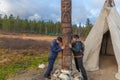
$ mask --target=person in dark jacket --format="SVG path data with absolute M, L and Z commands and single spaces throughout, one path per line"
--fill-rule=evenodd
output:
M 84 50 L 84 46 L 82 42 L 77 40 L 79 39 L 79 36 L 78 35 L 73 35 L 72 38 L 72 44 L 69 45 L 74 55 L 75 65 L 76 63 L 76 68 L 78 71 L 79 73 L 81 70 L 82 74 L 82 75 L 84 79 L 84 80 L 88 80 L 87 76 L 86 71 L 83 65 L 83 57 L 84 53 L 83 55 Z
M 55 39 L 51 42 L 50 49 L 50 53 L 48 59 L 48 67 L 44 75 L 45 79 L 50 79 L 50 76 L 52 75 L 50 75 L 52 70 L 53 70 L 54 63 L 58 55 L 58 52 L 62 51 L 64 48 L 65 47 L 60 47 L 59 44 L 62 43 L 62 38 L 61 37 L 57 37 L 57 39 Z

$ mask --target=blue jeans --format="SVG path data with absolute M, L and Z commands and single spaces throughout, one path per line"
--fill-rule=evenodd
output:
M 55 60 L 55 58 L 49 58 L 48 60 L 49 64 L 48 62 L 48 67 L 44 75 L 45 78 L 49 78 L 47 77 L 52 76 L 50 75 L 53 69 L 54 64 Z

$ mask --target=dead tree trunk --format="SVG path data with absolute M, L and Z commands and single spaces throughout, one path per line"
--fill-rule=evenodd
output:
M 71 55 L 71 51 L 69 47 L 69 44 L 71 40 L 72 27 L 71 26 L 71 0 L 60 0 L 62 1 L 61 4 L 62 18 L 61 16 L 62 20 L 61 18 L 62 22 L 62 30 L 63 44 L 65 47 L 64 51 L 63 49 L 62 62 L 62 69 L 69 70 L 71 69 L 72 61 Z

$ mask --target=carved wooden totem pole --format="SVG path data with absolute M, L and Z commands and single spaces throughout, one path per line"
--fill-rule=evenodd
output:
M 69 44 L 71 40 L 72 29 L 71 24 L 71 0 L 60 0 L 62 1 L 61 4 L 62 18 L 61 16 L 62 20 L 61 18 L 62 22 L 62 30 L 63 44 L 65 47 L 64 51 L 63 49 L 62 62 L 62 69 L 69 70 L 71 69 L 72 61 L 71 55 L 71 51 L 69 47 Z

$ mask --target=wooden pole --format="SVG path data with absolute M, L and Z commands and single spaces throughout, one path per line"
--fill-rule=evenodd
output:
M 64 51 L 63 49 L 62 62 L 62 69 L 69 70 L 71 69 L 72 63 L 71 51 L 69 47 L 69 44 L 71 41 L 72 28 L 71 25 L 71 8 L 72 10 L 71 5 L 71 0 L 61 0 L 61 9 L 62 13 L 60 14 L 62 14 L 61 19 L 62 17 L 61 21 L 62 19 L 61 23 L 62 21 L 62 30 L 63 44 L 65 47 Z

